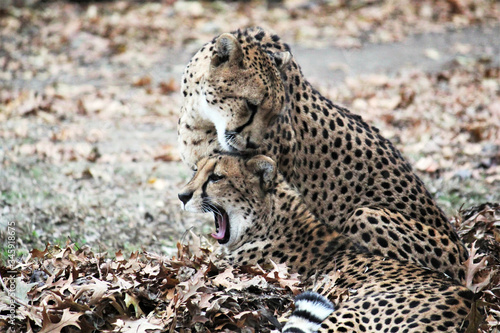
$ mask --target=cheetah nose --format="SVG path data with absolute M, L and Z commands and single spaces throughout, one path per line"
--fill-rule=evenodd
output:
M 184 205 L 186 205 L 188 201 L 192 198 L 193 194 L 193 192 L 189 192 L 185 193 L 180 193 L 179 192 L 178 197 Z

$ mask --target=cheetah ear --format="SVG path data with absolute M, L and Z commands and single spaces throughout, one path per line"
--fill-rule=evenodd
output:
M 276 164 L 272 159 L 266 156 L 262 155 L 258 155 L 253 157 L 246 162 L 247 169 L 256 175 L 260 178 L 260 186 L 264 193 L 268 192 L 272 187 L 277 175 L 277 171 Z
M 218 37 L 215 43 L 215 51 L 213 56 L 211 62 L 212 67 L 217 67 L 224 63 L 230 63 L 240 64 L 243 58 L 243 52 L 240 44 L 237 40 L 233 35 L 228 33 L 224 33 Z
M 277 52 L 273 54 L 273 57 L 275 62 L 277 66 L 280 71 L 284 69 L 288 64 L 291 61 L 292 57 L 291 53 L 287 51 L 283 52 Z

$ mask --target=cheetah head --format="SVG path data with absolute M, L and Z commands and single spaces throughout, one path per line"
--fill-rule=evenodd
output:
M 284 106 L 285 94 L 280 72 L 291 59 L 290 52 L 268 53 L 255 43 L 244 39 L 239 39 L 232 34 L 226 33 L 216 38 L 208 73 L 201 87 L 200 99 L 199 103 L 201 116 L 214 124 L 217 132 L 218 141 L 223 151 L 229 152 L 242 151 L 249 152 L 259 148 L 263 139 L 263 131 L 276 116 L 280 114 Z
M 269 194 L 274 186 L 277 175 L 276 166 L 273 160 L 268 157 L 261 155 L 253 157 L 247 160 L 234 155 L 219 155 L 200 160 L 197 165 L 198 169 L 196 173 L 179 194 L 179 198 L 182 202 L 185 210 L 193 212 L 212 213 L 214 217 L 215 231 L 212 235 L 219 243 L 227 246 L 230 250 L 234 250 L 246 243 L 260 232 L 265 232 L 259 225 L 265 224 L 265 216 L 270 216 L 271 202 Z

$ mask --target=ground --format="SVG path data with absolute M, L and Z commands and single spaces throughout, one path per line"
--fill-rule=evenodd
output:
M 176 123 L 181 101 L 179 90 L 181 74 L 190 57 L 202 44 L 220 33 L 255 24 L 272 29 L 289 43 L 305 74 L 318 89 L 335 102 L 345 106 L 379 128 L 407 156 L 449 217 L 458 215 L 458 210 L 489 202 L 500 202 L 500 42 L 500 3 L 496 1 L 427 1 L 405 0 L 403 4 L 390 1 L 287 1 L 270 7 L 261 1 L 237 2 L 171 1 L 145 3 L 117 2 L 76 3 L 31 1 L 29 5 L 18 7 L 0 5 L 0 194 L 0 253 L 7 259 L 9 240 L 8 225 L 15 225 L 16 258 L 23 261 L 34 248 L 43 250 L 47 243 L 63 246 L 69 241 L 79 247 L 87 245 L 95 252 L 114 253 L 120 249 L 127 255 L 138 250 L 170 255 L 177 252 L 176 243 L 190 229 L 199 234 L 209 234 L 214 224 L 203 217 L 181 212 L 176 193 L 192 174 L 179 160 L 176 145 Z

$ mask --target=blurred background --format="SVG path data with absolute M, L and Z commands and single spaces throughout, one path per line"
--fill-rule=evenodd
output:
M 460 209 L 486 202 L 500 202 L 500 2 L 489 0 L 435 0 L 229 1 L 82 1 L 0 0 L 0 243 L 5 245 L 7 223 L 15 222 L 19 257 L 36 248 L 43 249 L 47 243 L 64 245 L 68 241 L 90 245 L 95 251 L 142 250 L 170 253 L 178 240 L 191 227 L 196 233 L 209 234 L 213 228 L 212 218 L 181 213 L 176 193 L 192 174 L 180 161 L 176 145 L 176 126 L 181 100 L 179 92 L 182 72 L 189 59 L 202 45 L 221 33 L 252 26 L 260 26 L 273 31 L 289 44 L 306 77 L 325 95 L 381 129 L 384 136 L 393 141 L 414 166 L 440 204 L 451 218 Z M 0 244 L 0 257 L 8 250 Z

